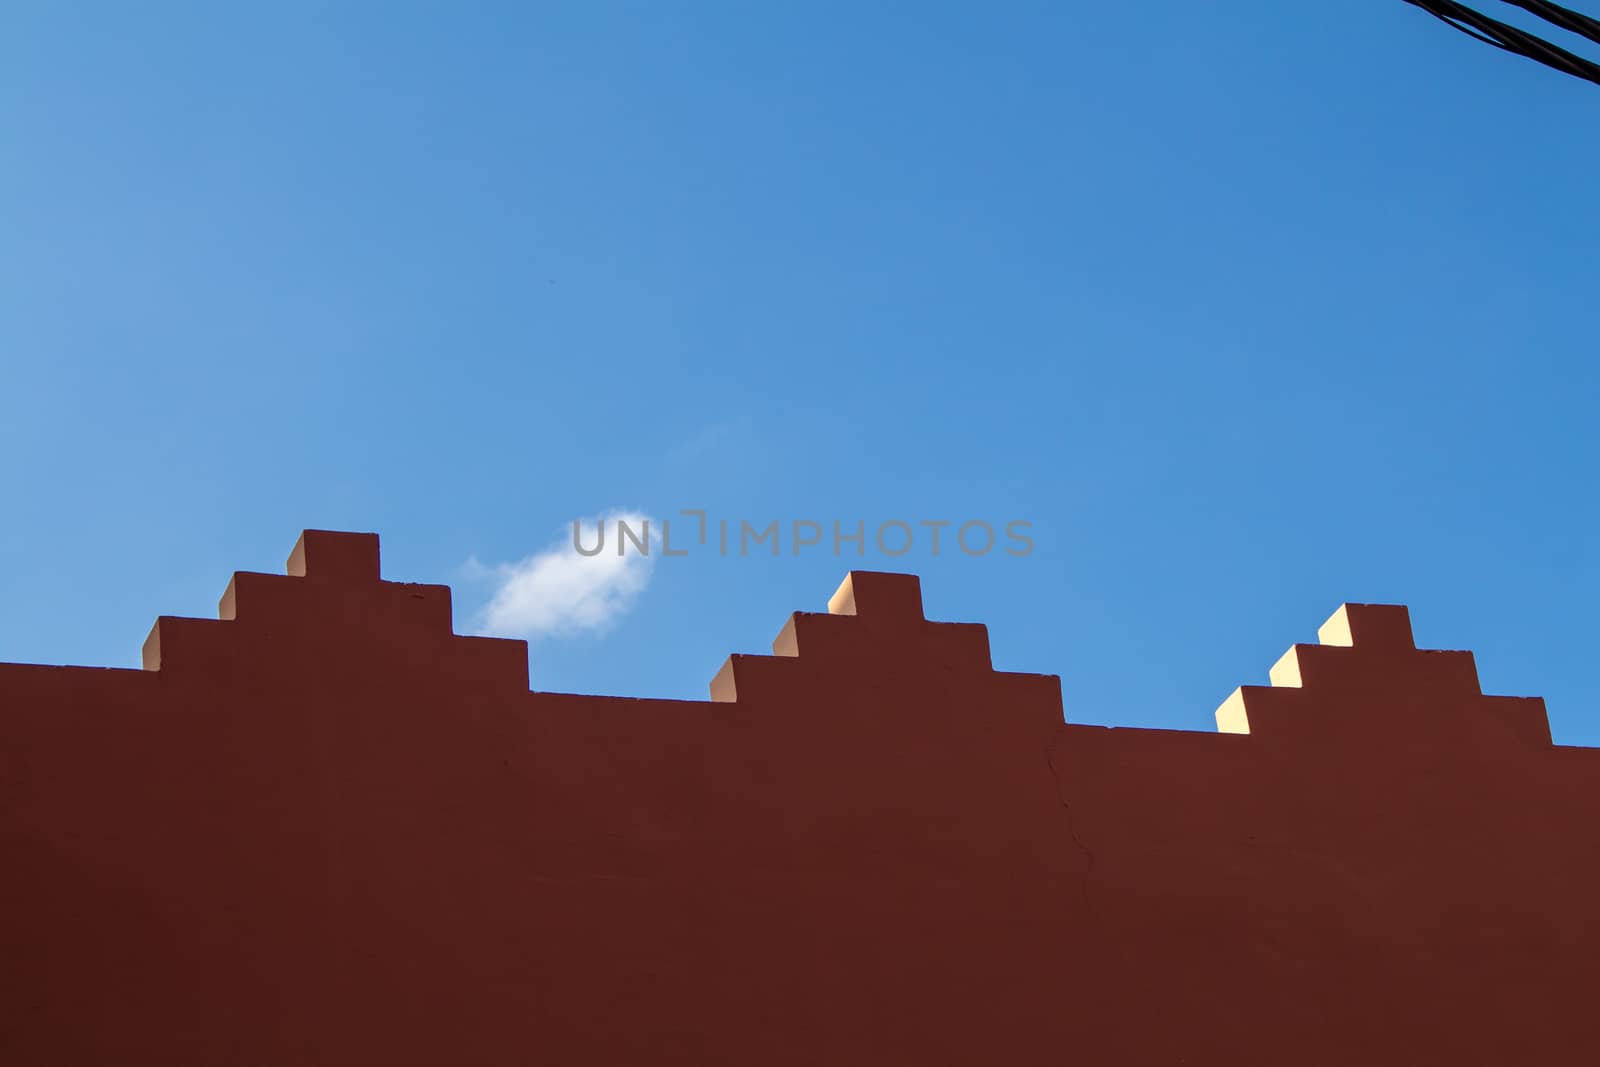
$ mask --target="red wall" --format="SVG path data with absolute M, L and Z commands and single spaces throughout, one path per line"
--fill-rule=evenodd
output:
M 235 574 L 217 622 L 162 617 L 146 648 L 146 671 L 0 665 L 0 1063 L 156 1065 L 911 1065 L 1570 1064 L 1598 1062 L 1600 751 L 1552 747 L 1541 700 L 1480 696 L 1470 653 L 1415 651 L 1403 608 L 1348 606 L 1316 646 L 1298 646 L 1274 672 L 1283 686 L 1242 689 L 1218 716 L 1246 736 L 1065 726 L 1056 677 L 993 672 L 983 626 L 924 622 L 915 577 L 855 572 L 832 614 L 795 614 L 768 657 L 734 656 L 712 684 L 711 703 L 529 693 L 524 643 L 452 636 L 449 589 L 379 581 L 376 536 L 307 532 L 285 576 Z

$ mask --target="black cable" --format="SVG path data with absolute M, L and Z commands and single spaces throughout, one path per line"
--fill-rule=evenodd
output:
M 1541 0 L 1503 0 L 1505 2 L 1538 15 L 1546 21 L 1600 44 L 1600 21 L 1559 5 Z
M 1593 79 L 1600 74 L 1600 66 L 1512 25 L 1498 21 L 1453 0 L 1406 0 L 1453 24 L 1462 23 L 1479 31 L 1471 35 L 1480 39 L 1491 38 L 1490 43 L 1574 75 Z
M 1600 65 L 1519 28 L 1492 18 L 1453 0 L 1405 0 L 1440 19 L 1459 31 L 1503 50 L 1529 58 L 1557 70 L 1600 85 Z M 1600 22 L 1560 6 L 1535 0 L 1506 0 L 1508 2 L 1540 15 L 1553 23 L 1600 42 Z

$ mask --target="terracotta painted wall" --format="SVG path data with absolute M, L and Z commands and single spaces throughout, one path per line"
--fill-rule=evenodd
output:
M 1275 687 L 1244 688 L 1219 711 L 1221 734 L 1067 726 L 1056 677 L 993 672 L 983 626 L 924 621 L 915 577 L 855 572 L 827 614 L 795 614 L 767 656 L 733 656 L 702 703 L 529 693 L 524 643 L 452 636 L 449 589 L 380 581 L 376 536 L 307 532 L 283 576 L 235 574 L 216 621 L 160 618 L 139 671 L 0 664 L 0 1063 L 11 1065 L 718 1065 L 1573 1064 L 1599 1062 L 1600 751 L 1552 746 L 1541 700 L 1480 696 L 1471 654 L 1414 650 L 1404 608 L 1350 605 L 1274 669 Z

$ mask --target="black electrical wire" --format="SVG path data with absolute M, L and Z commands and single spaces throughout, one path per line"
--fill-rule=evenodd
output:
M 1440 19 L 1459 31 L 1500 49 L 1534 60 L 1559 71 L 1600 85 L 1600 65 L 1519 28 L 1492 18 L 1453 0 L 1405 0 Z M 1555 25 L 1600 43 L 1600 21 L 1555 4 L 1534 0 L 1505 0 L 1513 5 L 1536 14 Z
M 1503 0 L 1507 3 L 1538 15 L 1546 21 L 1600 44 L 1600 21 L 1557 4 L 1545 2 L 1541 0 Z

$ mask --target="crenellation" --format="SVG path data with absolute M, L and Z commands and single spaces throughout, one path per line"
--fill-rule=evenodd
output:
M 1342 736 L 1367 742 L 1412 736 L 1440 743 L 1478 744 L 1488 716 L 1497 716 L 1508 698 L 1483 696 L 1471 651 L 1416 649 L 1406 607 L 1392 605 L 1345 604 L 1317 630 L 1321 644 L 1295 644 L 1269 669 L 1270 686 L 1239 686 L 1215 712 L 1219 732 L 1284 737 L 1327 738 Z M 1548 743 L 1548 725 L 1541 701 L 1536 708 L 1523 704 L 1513 722 L 1519 736 Z
M 378 536 L 307 530 L 299 537 L 283 575 L 235 571 L 218 602 L 218 621 L 163 616 L 156 622 L 142 652 L 144 670 L 193 670 L 204 662 L 214 676 L 251 662 L 287 669 L 295 662 L 361 654 L 377 670 L 433 668 L 462 680 L 481 669 L 502 685 L 528 688 L 527 642 L 453 634 L 452 592 L 449 586 L 386 581 L 380 577 Z

